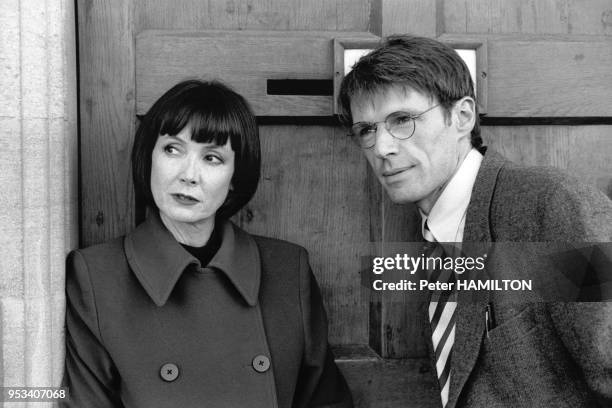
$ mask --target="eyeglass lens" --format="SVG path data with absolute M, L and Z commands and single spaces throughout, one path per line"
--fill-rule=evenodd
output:
M 405 112 L 394 112 L 387 117 L 384 122 L 372 123 L 361 122 L 354 124 L 351 128 L 352 137 L 357 144 L 364 148 L 372 147 L 375 144 L 377 128 L 384 123 L 385 128 L 390 132 L 392 136 L 398 139 L 407 139 L 413 135 L 415 128 L 415 124 L 414 117 Z

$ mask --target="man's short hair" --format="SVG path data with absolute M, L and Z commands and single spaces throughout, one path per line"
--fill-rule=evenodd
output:
M 340 121 L 346 126 L 350 126 L 353 122 L 351 110 L 351 100 L 355 98 L 366 99 L 377 93 L 396 87 L 410 88 L 436 99 L 441 105 L 448 116 L 454 102 L 466 96 L 470 96 L 476 101 L 472 79 L 469 70 L 462 59 L 452 47 L 432 39 L 407 35 L 393 35 L 383 40 L 380 46 L 360 59 L 342 81 L 338 99 Z M 471 143 L 473 147 L 480 147 L 482 142 L 478 117 L 478 108 L 476 104 L 475 108 L 476 118 L 475 125 L 471 133 Z
M 232 187 L 225 201 L 216 213 L 216 217 L 225 219 L 231 217 L 251 199 L 256 190 L 260 175 L 260 144 L 257 124 L 250 107 L 244 98 L 220 82 L 214 81 L 187 80 L 177 84 L 158 99 L 142 119 L 137 131 L 132 152 L 132 167 L 134 184 L 137 196 L 152 208 L 157 209 L 153 197 L 150 186 L 153 149 L 160 135 L 175 135 L 181 132 L 187 125 L 191 125 L 191 139 L 196 142 L 223 145 L 229 140 L 235 153 L 234 172 L 231 183 Z

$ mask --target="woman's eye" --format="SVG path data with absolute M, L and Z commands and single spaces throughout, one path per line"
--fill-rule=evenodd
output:
M 219 156 L 211 154 L 208 154 L 204 156 L 204 160 L 207 162 L 214 164 L 219 164 L 223 163 L 223 161 Z
M 164 152 L 171 154 L 175 154 L 179 152 L 179 150 L 173 145 L 168 145 L 164 147 Z

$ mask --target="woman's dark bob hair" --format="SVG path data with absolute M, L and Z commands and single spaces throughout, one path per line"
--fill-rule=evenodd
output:
M 244 98 L 220 82 L 214 81 L 187 80 L 177 84 L 158 99 L 142 119 L 137 131 L 132 152 L 132 167 L 136 198 L 144 200 L 149 207 L 157 209 L 150 187 L 153 148 L 160 135 L 175 135 L 181 132 L 187 124 L 191 126 L 191 140 L 201 143 L 213 143 L 223 146 L 229 138 L 232 148 L 235 153 L 235 163 L 232 186 L 225 201 L 216 213 L 217 218 L 227 219 L 241 209 L 252 197 L 256 191 L 260 175 L 260 146 L 258 129 L 253 112 Z

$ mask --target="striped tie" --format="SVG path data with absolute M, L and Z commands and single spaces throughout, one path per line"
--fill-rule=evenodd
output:
M 451 354 L 455 336 L 455 310 L 457 306 L 455 289 L 450 291 L 433 291 L 429 305 L 429 319 L 432 331 L 432 342 L 435 353 L 436 369 L 441 390 L 441 395 L 442 407 L 446 406 L 449 397 Z M 444 258 L 444 248 L 437 243 L 426 222 L 424 228 L 424 238 L 428 241 L 429 253 L 424 254 L 430 258 Z M 430 282 L 454 282 L 455 278 L 454 271 L 443 269 L 433 269 L 428 270 Z M 454 289 L 455 285 L 451 286 Z

